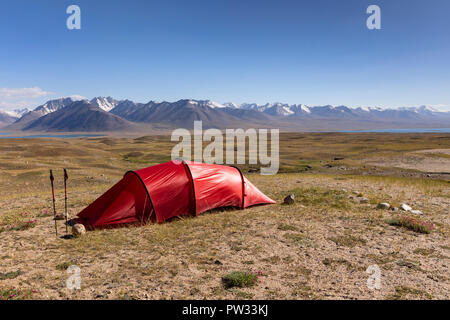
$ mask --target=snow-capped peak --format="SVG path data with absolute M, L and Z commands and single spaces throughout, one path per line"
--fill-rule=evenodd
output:
M 209 100 L 207 101 L 208 105 L 209 106 L 213 108 L 225 108 L 226 106 L 216 102 Z
M 19 118 L 23 116 L 24 114 L 29 112 L 30 110 L 27 108 L 23 108 L 21 109 L 17 109 L 10 111 L 8 111 L 6 110 L 2 112 L 12 117 Z
M 95 97 L 89 102 L 92 104 L 99 107 L 100 108 L 107 112 L 108 112 L 118 105 L 119 103 L 120 102 L 116 100 L 111 97 Z
M 222 105 L 229 108 L 238 109 L 241 107 L 239 105 L 233 102 L 226 102 L 228 103 L 225 103 Z
M 304 112 L 307 113 L 311 113 L 311 111 L 309 107 L 303 104 L 300 104 L 299 107 L 300 107 L 299 109 Z
M 42 115 L 45 115 L 56 111 L 62 108 L 67 106 L 75 101 L 70 97 L 64 97 L 66 98 L 61 98 L 48 101 L 42 105 L 41 105 L 34 109 L 34 110 Z

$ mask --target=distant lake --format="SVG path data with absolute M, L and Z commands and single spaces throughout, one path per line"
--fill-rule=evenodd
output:
M 349 132 L 356 133 L 450 133 L 450 128 L 442 128 L 428 129 L 416 128 L 413 128 L 409 129 L 382 129 L 362 130 L 358 130 L 340 131 L 342 132 L 351 133 Z
M 0 139 L 17 139 L 38 138 L 75 138 L 92 137 L 96 137 L 105 136 L 101 134 L 65 134 L 61 135 L 51 134 L 36 134 L 38 135 L 10 136 L 0 136 Z M 6 135 L 10 133 L 8 133 L 0 133 L 0 135 Z

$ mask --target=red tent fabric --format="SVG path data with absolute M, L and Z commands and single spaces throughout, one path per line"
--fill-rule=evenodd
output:
M 90 228 L 103 226 L 132 223 L 145 223 L 152 219 L 161 222 L 176 216 L 187 215 L 197 215 L 208 210 L 220 207 L 237 207 L 242 209 L 259 204 L 272 204 L 276 202 L 266 196 L 244 177 L 238 168 L 220 165 L 175 160 L 135 171 L 130 171 L 125 174 L 122 180 L 78 214 L 78 221 Z

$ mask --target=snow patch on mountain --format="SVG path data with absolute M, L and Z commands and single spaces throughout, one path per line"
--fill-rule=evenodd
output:
M 10 116 L 15 118 L 19 118 L 23 116 L 24 114 L 29 112 L 30 110 L 27 108 L 23 108 L 21 109 L 17 109 L 10 111 L 6 111 L 8 110 L 2 111 L 0 109 L 0 112 L 2 112 Z
M 118 101 L 111 97 L 95 97 L 89 102 L 92 104 L 98 107 L 107 112 L 111 111 L 114 108 L 121 102 L 119 101 Z

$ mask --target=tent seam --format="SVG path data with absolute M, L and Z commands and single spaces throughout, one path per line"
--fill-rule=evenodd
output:
M 182 160 L 182 162 L 185 167 L 189 173 L 192 186 L 193 202 L 194 210 L 194 216 L 197 216 L 197 212 L 196 197 L 195 188 L 194 179 L 191 171 L 189 166 L 185 160 Z
M 146 185 L 142 179 L 139 174 L 138 174 L 134 171 L 127 171 L 124 176 L 129 173 L 133 173 L 136 177 L 137 176 L 139 180 L 142 184 L 150 201 L 150 203 L 154 212 L 156 218 L 158 221 L 158 217 L 157 215 L 155 205 L 154 207 L 153 202 L 149 193 L 149 191 Z M 150 217 L 148 218 L 151 218 L 151 214 Z M 145 213 L 146 212 L 142 213 L 145 214 Z M 145 211 L 145 208 L 144 209 Z
M 244 209 L 245 203 L 245 183 L 243 174 L 241 170 L 236 166 L 230 166 L 238 170 L 239 173 L 241 177 L 242 185 L 242 202 L 241 209 Z

